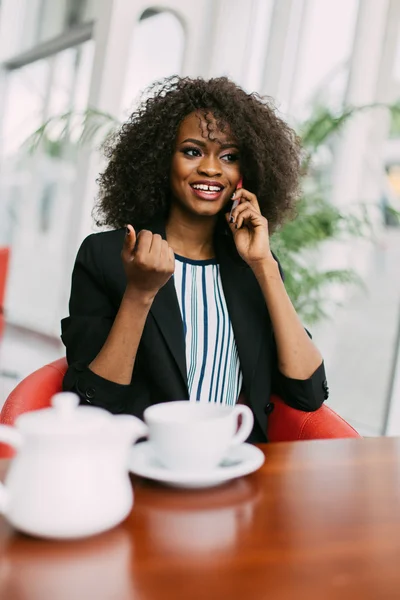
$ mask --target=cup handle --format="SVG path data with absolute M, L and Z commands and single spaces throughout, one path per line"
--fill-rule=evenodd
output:
M 233 437 L 230 444 L 235 446 L 245 442 L 249 436 L 253 428 L 254 422 L 254 418 L 253 414 L 251 410 L 248 406 L 240 404 L 235 406 L 234 411 L 236 417 L 242 416 L 242 421 L 237 432 Z
M 2 442 L 13 447 L 18 450 L 22 443 L 22 437 L 20 433 L 13 427 L 4 425 L 0 425 L 0 442 Z M 8 496 L 6 488 L 4 484 L 0 483 L 0 513 L 5 514 L 6 512 Z

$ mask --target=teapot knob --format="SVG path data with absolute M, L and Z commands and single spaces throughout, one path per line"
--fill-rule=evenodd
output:
M 61 416 L 66 417 L 71 416 L 78 406 L 79 404 L 79 398 L 77 394 L 70 392 L 61 392 L 54 395 L 51 401 L 52 405 Z

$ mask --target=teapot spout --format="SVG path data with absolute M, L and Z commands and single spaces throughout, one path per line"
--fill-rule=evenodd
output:
M 144 422 L 134 416 L 122 414 L 114 416 L 113 423 L 115 426 L 115 432 L 121 440 L 124 440 L 129 446 L 136 442 L 140 438 L 148 436 L 148 429 Z

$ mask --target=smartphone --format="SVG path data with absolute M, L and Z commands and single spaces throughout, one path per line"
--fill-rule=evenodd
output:
M 239 203 L 239 199 L 233 201 L 229 216 L 231 219 L 233 210 L 237 207 Z M 236 191 L 242 188 L 243 182 L 242 178 L 241 178 L 238 183 L 236 189 Z

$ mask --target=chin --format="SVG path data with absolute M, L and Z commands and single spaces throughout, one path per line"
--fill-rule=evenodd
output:
M 215 216 L 219 214 L 223 210 L 226 205 L 219 202 L 209 202 L 207 203 L 203 202 L 192 205 L 192 210 L 197 214 L 203 216 Z
M 209 218 L 218 216 L 222 209 L 217 207 L 213 208 L 215 209 L 203 210 L 197 210 L 193 211 L 197 216 L 202 217 L 209 217 Z

